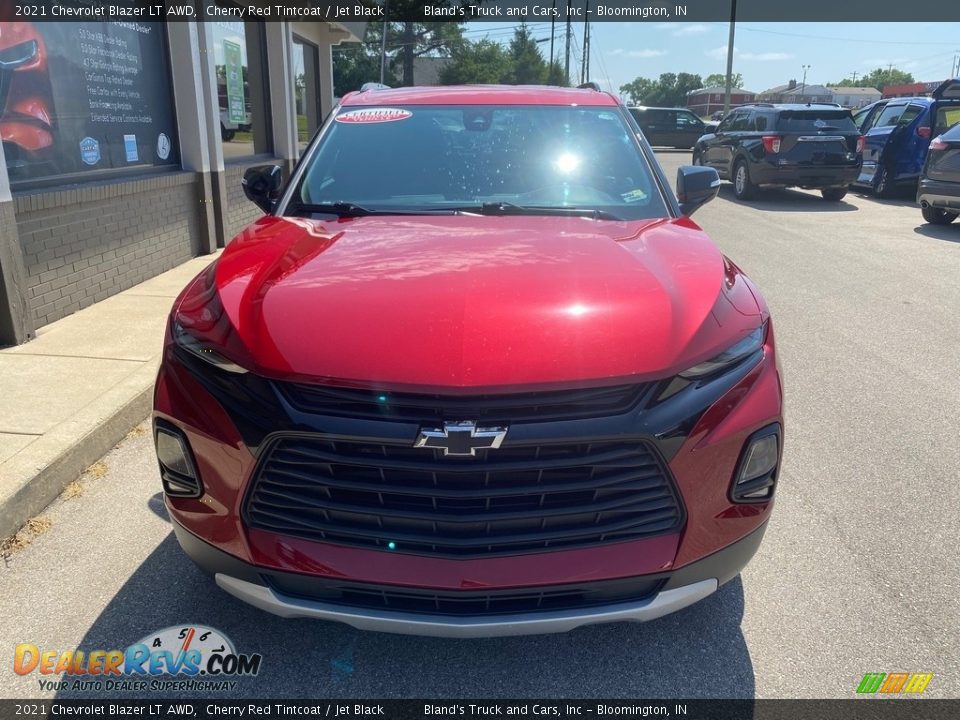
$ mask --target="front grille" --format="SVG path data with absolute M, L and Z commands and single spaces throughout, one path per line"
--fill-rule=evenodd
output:
M 298 575 L 294 576 L 265 576 L 269 586 L 283 595 L 349 607 L 451 616 L 484 616 L 543 611 L 557 611 L 642 601 L 654 595 L 664 583 L 661 578 L 639 577 L 600 581 L 571 585 L 547 586 L 501 590 L 424 590 L 412 588 L 331 581 Z
M 357 418 L 422 422 L 467 418 L 478 421 L 498 422 L 550 421 L 615 415 L 627 412 L 638 404 L 649 385 L 638 384 L 526 393 L 472 395 L 465 397 L 435 394 L 420 394 L 343 388 L 295 383 L 277 382 L 276 386 L 289 403 L 300 412 Z
M 245 519 L 249 527 L 314 540 L 414 554 L 462 557 L 549 551 L 639 539 L 680 530 L 684 512 L 666 467 L 656 450 L 642 439 L 595 442 L 571 442 L 479 450 L 476 458 L 441 457 L 440 451 L 401 445 L 327 439 L 321 436 L 284 436 L 274 439 L 265 450 L 252 479 L 245 504 Z

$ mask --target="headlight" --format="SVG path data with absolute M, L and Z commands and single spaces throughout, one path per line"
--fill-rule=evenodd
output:
M 11 47 L 0 50 L 0 69 L 5 70 L 12 70 L 33 60 L 38 55 L 39 47 L 37 40 L 29 40 Z
M 762 350 L 767 325 L 764 323 L 744 338 L 716 356 L 706 361 L 700 363 L 680 373 L 679 377 L 689 380 L 697 380 L 721 372 L 738 364 L 752 355 Z
M 226 358 L 214 348 L 193 336 L 178 323 L 175 323 L 173 329 L 174 342 L 179 346 L 196 357 L 223 371 L 238 374 L 246 374 L 248 370 Z

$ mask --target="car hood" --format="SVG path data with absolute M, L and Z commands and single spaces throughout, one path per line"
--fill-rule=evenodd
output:
M 256 371 L 272 377 L 358 385 L 422 388 L 508 388 L 518 386 L 560 386 L 615 379 L 665 377 L 715 354 L 757 325 L 758 306 L 746 284 L 704 233 L 689 219 L 627 222 L 599 221 L 587 218 L 455 216 L 370 217 L 332 220 L 263 217 L 227 246 L 214 275 L 222 304 Z

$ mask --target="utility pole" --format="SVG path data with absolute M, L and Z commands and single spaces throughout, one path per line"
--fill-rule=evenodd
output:
M 801 89 L 801 97 L 805 96 L 805 92 L 806 80 L 807 73 L 811 66 L 807 64 L 802 65 L 803 73 L 803 77 Z
M 854 84 L 855 85 L 857 79 L 858 71 L 853 71 L 852 76 L 853 74 L 852 81 Z
M 384 20 L 382 24 L 381 58 L 380 69 L 380 83 L 381 85 L 385 84 L 386 45 L 387 40 L 388 28 L 387 16 L 388 10 L 389 0 L 385 0 L 384 5 Z
M 566 32 L 565 55 L 565 81 L 568 86 L 570 83 L 570 63 L 571 41 L 572 32 L 571 23 L 571 6 L 572 0 L 567 0 Z
M 549 71 L 552 76 L 554 63 L 554 52 L 555 30 L 555 20 L 556 0 L 553 0 L 552 6 L 551 25 L 550 50 L 550 60 Z
M 587 23 L 587 80 L 589 83 L 590 77 L 590 53 L 593 49 L 593 39 L 590 35 L 590 23 Z
M 728 113 L 730 109 L 732 89 L 732 74 L 735 32 L 736 14 L 736 6 L 737 0 L 731 0 L 731 12 L 729 26 L 727 54 L 727 60 L 725 84 L 724 109 L 724 116 Z
M 583 35 L 581 66 L 581 78 L 580 83 L 583 84 L 589 80 L 588 74 L 589 40 L 589 22 L 587 18 L 589 17 L 589 0 L 585 0 L 584 37 Z

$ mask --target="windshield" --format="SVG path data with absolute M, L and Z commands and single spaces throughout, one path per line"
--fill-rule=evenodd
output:
M 668 216 L 668 212 L 654 182 L 652 172 L 631 131 L 615 108 L 553 106 L 412 105 L 377 108 L 342 108 L 311 157 L 287 211 L 296 212 L 298 205 L 325 206 L 349 203 L 370 211 L 427 212 L 466 210 L 496 204 L 535 214 L 540 210 L 572 208 L 597 211 L 610 218 L 639 219 Z

